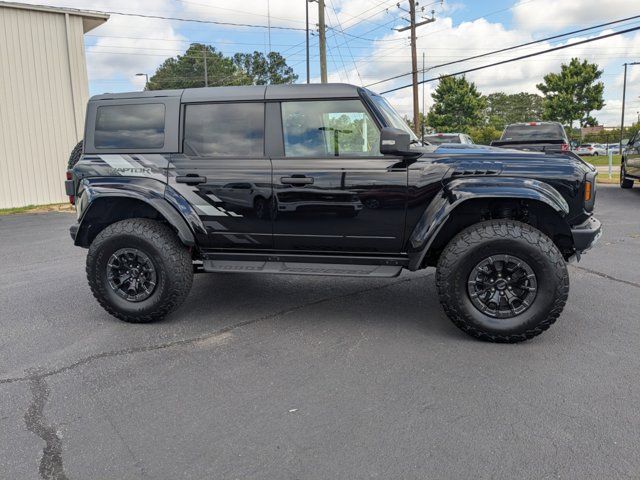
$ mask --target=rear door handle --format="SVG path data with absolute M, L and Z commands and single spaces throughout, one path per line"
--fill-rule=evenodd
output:
M 301 176 L 294 176 L 290 177 L 281 177 L 280 180 L 282 184 L 298 185 L 302 185 L 313 184 L 315 180 L 311 177 Z
M 205 183 L 207 182 L 207 178 L 203 176 L 200 176 L 196 174 L 189 174 L 182 176 L 176 176 L 176 183 L 184 183 L 188 185 L 195 185 Z

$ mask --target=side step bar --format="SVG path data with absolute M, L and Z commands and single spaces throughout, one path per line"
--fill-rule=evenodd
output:
M 274 261 L 225 260 L 203 260 L 203 268 L 204 272 L 234 272 L 280 274 L 309 275 L 338 276 L 346 276 L 386 278 L 399 276 L 403 266 L 393 265 L 375 265 L 320 263 L 309 263 Z

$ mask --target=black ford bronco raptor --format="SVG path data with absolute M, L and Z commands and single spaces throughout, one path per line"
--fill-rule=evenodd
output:
M 601 224 L 593 216 L 596 170 L 571 154 L 523 152 L 470 145 L 453 147 L 422 144 L 386 100 L 367 89 L 341 84 L 206 88 L 97 95 L 88 102 L 84 140 L 73 152 L 65 186 L 77 210 L 77 223 L 70 228 L 75 245 L 88 248 L 86 271 L 93 295 L 108 312 L 126 322 L 148 322 L 160 319 L 182 303 L 190 290 L 194 272 L 233 272 L 380 277 L 395 277 L 403 270 L 437 267 L 436 283 L 441 304 L 455 325 L 474 337 L 495 342 L 518 342 L 538 335 L 556 321 L 568 299 L 569 281 L 566 263 L 591 247 L 601 233 Z

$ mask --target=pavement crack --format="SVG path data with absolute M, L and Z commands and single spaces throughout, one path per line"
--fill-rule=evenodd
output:
M 69 371 L 93 362 L 100 359 L 118 357 L 188 345 L 205 341 L 248 325 L 271 319 L 301 310 L 308 307 L 331 301 L 350 297 L 381 290 L 419 279 L 424 279 L 434 274 L 430 273 L 414 277 L 401 279 L 393 282 L 375 286 L 343 294 L 326 297 L 311 301 L 269 314 L 229 325 L 204 335 L 157 344 L 129 348 L 125 349 L 102 352 L 87 356 L 67 365 L 33 374 L 17 377 L 0 378 L 0 385 L 27 381 L 31 382 L 35 378 L 41 379 Z
M 55 426 L 47 424 L 44 415 L 44 409 L 50 392 L 44 377 L 34 373 L 29 379 L 30 390 L 32 395 L 32 401 L 24 415 L 24 419 L 27 429 L 42 439 L 45 443 L 39 467 L 39 472 L 41 477 L 46 480 L 67 480 L 68 478 L 64 472 L 62 454 L 62 440 Z
M 605 273 L 594 270 L 588 268 L 575 265 L 571 265 L 571 267 L 606 279 L 624 284 L 638 288 L 640 288 L 640 283 L 625 280 L 614 277 Z

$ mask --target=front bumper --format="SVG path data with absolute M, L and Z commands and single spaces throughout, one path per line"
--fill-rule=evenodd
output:
M 599 239 L 602 234 L 602 226 L 600 221 L 593 217 L 591 217 L 583 223 L 572 228 L 571 231 L 573 238 L 575 250 L 579 253 L 582 253 L 590 249 Z

